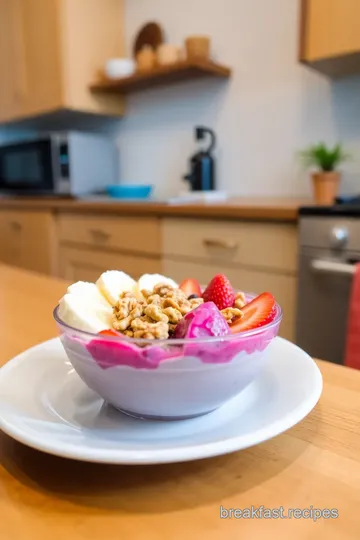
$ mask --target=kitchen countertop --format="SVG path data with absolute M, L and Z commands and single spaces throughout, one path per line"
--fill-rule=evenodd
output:
M 50 456 L 28 448 L 0 433 L 0 511 L 2 540 L 62 540 L 66 539 L 113 540 L 133 538 L 150 540 L 173 539 L 236 540 L 241 537 L 254 540 L 290 538 L 294 540 L 312 540 L 320 535 L 328 540 L 358 540 L 360 524 L 359 510 L 360 498 L 360 373 L 343 367 L 318 361 L 324 380 L 324 391 L 319 403 L 307 418 L 286 433 L 258 446 L 226 456 L 189 463 L 159 466 L 127 467 L 82 463 Z M 0 265 L 0 365 L 25 348 L 56 335 L 55 325 L 52 320 L 52 309 L 65 290 L 66 282 Z M 267 508 L 297 508 L 338 509 L 339 519 L 321 519 L 316 523 L 311 519 L 268 520 L 264 519 L 220 519 L 220 505 L 226 508 L 245 508 L 263 505 Z
M 72 212 L 100 213 L 126 215 L 136 214 L 141 215 L 199 217 L 221 219 L 236 219 L 297 222 L 299 207 L 311 204 L 308 199 L 270 198 L 232 198 L 227 201 L 222 202 L 204 203 L 200 202 L 171 204 L 162 202 L 130 202 L 110 200 L 106 201 L 62 199 L 56 198 L 0 198 L 0 209 L 46 210 Z

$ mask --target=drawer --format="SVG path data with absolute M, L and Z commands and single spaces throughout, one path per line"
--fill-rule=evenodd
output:
M 164 275 L 170 276 L 179 282 L 186 277 L 193 277 L 199 280 L 203 284 L 207 284 L 217 272 L 222 272 L 227 275 L 235 288 L 249 292 L 260 293 L 267 291 L 272 293 L 282 308 L 284 313 L 283 320 L 281 326 L 280 335 L 285 338 L 293 341 L 295 338 L 295 312 L 297 280 L 295 276 L 278 274 L 269 272 L 241 269 L 227 268 L 224 266 L 205 264 L 193 262 L 181 262 L 164 259 L 162 269 Z
M 81 280 L 93 282 L 97 280 L 101 273 L 107 270 L 121 270 L 131 275 L 134 279 L 138 279 L 144 272 L 155 273 L 160 273 L 161 267 L 160 260 L 134 255 L 115 253 L 108 253 L 101 251 L 72 247 L 64 246 L 60 248 L 60 277 L 73 282 Z
M 65 242 L 83 244 L 95 248 L 102 248 L 117 249 L 132 252 L 137 252 L 159 254 L 161 250 L 160 221 L 156 218 L 99 216 L 64 214 L 58 215 L 58 231 L 60 242 Z
M 297 229 L 295 225 L 271 223 L 235 222 L 188 219 L 171 219 L 164 220 L 163 227 L 163 248 L 164 254 L 181 258 L 199 259 L 207 263 L 215 263 L 219 262 L 223 264 L 270 268 L 289 272 L 295 272 L 297 267 Z

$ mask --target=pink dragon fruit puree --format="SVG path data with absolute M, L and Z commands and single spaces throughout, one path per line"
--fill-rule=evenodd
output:
M 256 351 L 261 351 L 265 349 L 276 335 L 278 330 L 278 324 L 265 328 L 257 333 L 244 337 L 240 334 L 230 335 L 230 329 L 223 316 L 212 302 L 207 302 L 186 315 L 178 325 L 174 339 L 189 339 L 188 343 L 177 343 L 171 339 L 142 347 L 128 340 L 96 338 L 86 343 L 82 343 L 92 357 L 102 369 L 108 369 L 115 366 L 127 366 L 139 369 L 157 369 L 163 361 L 174 361 L 186 357 L 197 358 L 201 363 L 212 364 L 222 364 L 231 362 L 239 353 L 251 354 Z M 218 340 L 205 341 L 210 337 L 217 337 Z M 203 341 L 196 342 L 196 338 Z

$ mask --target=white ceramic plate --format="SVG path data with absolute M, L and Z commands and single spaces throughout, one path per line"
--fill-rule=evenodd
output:
M 60 340 L 56 338 L 27 350 L 6 364 L 0 371 L 0 428 L 7 434 L 21 442 L 39 450 L 64 457 L 87 461 L 123 464 L 144 464 L 186 461 L 224 454 L 243 449 L 267 440 L 290 428 L 306 416 L 316 404 L 322 392 L 322 377 L 314 361 L 298 347 L 280 338 L 276 338 L 271 345 L 271 358 L 261 375 L 237 397 L 218 410 L 205 416 L 189 420 L 168 422 L 142 421 L 125 416 L 109 406 L 83 383 L 74 371 L 63 350 Z

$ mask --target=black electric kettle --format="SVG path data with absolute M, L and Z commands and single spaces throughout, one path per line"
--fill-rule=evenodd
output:
M 197 141 L 203 140 L 207 134 L 210 136 L 210 144 L 207 150 L 202 150 L 193 155 L 190 159 L 190 173 L 182 177 L 189 182 L 192 191 L 209 191 L 215 189 L 215 164 L 214 159 L 211 154 L 215 146 L 216 137 L 214 132 L 208 128 L 199 126 L 195 128 L 195 137 Z

